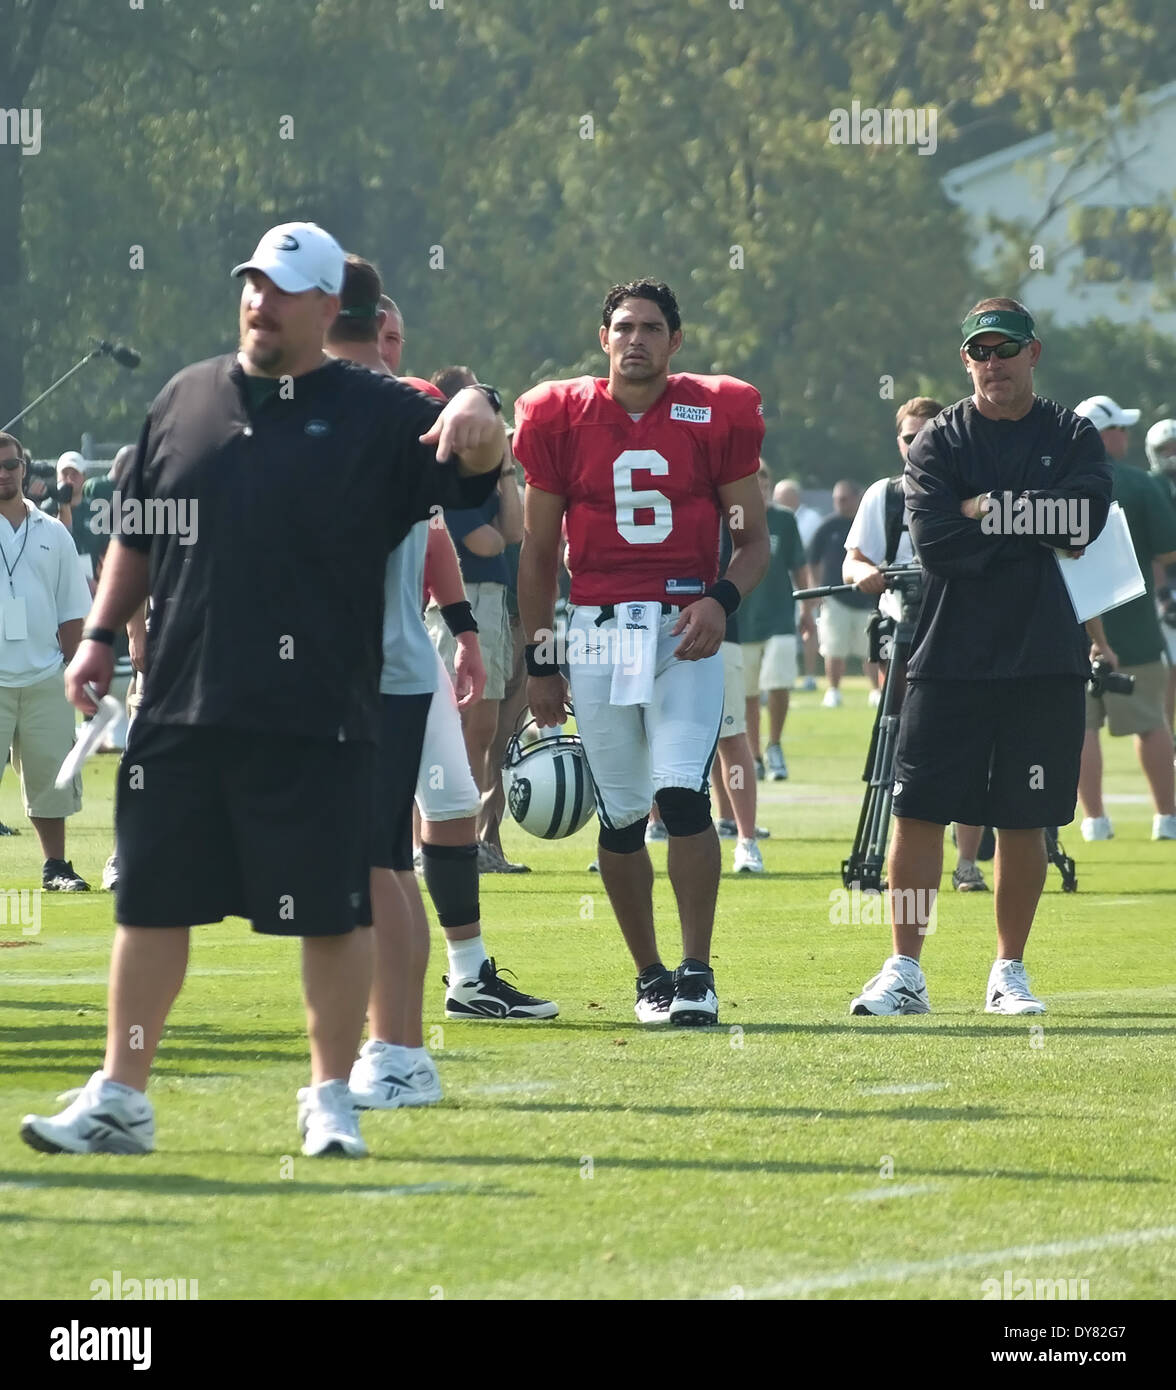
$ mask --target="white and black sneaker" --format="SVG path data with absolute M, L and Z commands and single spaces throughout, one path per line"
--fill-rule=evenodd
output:
M 410 1062 L 405 1061 L 405 1049 L 374 1039 L 364 1044 L 350 1074 L 349 1089 L 358 1109 L 392 1109 L 434 1104 L 443 1099 L 439 1075 L 433 1059 L 424 1051 Z
M 302 1151 L 305 1156 L 341 1156 L 355 1158 L 368 1156 L 368 1149 L 360 1134 L 355 1103 L 346 1082 L 336 1079 L 298 1090 L 298 1130 L 303 1139 Z
M 117 887 L 119 876 L 119 869 L 117 853 L 112 853 L 104 865 L 102 876 L 102 886 L 104 890 L 114 892 Z
M 19 1132 L 25 1143 L 44 1153 L 97 1153 L 127 1155 L 148 1153 L 154 1150 L 154 1117 L 152 1105 L 146 1096 L 130 1087 L 108 1081 L 100 1070 L 93 1074 L 86 1085 L 67 1108 L 55 1116 L 25 1115 Z
M 450 982 L 449 976 L 442 976 L 446 985 L 445 1014 L 450 1020 L 495 1021 L 545 1020 L 557 1017 L 560 1008 L 555 1002 L 525 994 L 504 981 L 498 973 L 495 960 L 490 958 L 482 962 L 478 977 Z
M 998 960 L 992 965 L 986 991 L 985 1012 L 1006 1015 L 1034 1015 L 1046 1013 L 1046 1007 L 1042 1001 L 1032 994 L 1023 962 L 1019 960 Z
M 647 1024 L 664 1024 L 669 1022 L 669 1014 L 674 998 L 674 976 L 661 962 L 643 971 L 637 978 L 635 1012 L 638 1021 Z
M 718 1002 L 714 987 L 713 971 L 704 962 L 687 958 L 678 968 L 674 976 L 674 998 L 670 1008 L 669 1021 L 676 1026 L 708 1026 L 718 1023 Z
M 771 781 L 780 781 L 787 780 L 789 775 L 786 763 L 780 745 L 776 743 L 767 745 L 766 753 L 768 768 L 771 774 Z
M 90 892 L 89 884 L 74 870 L 71 862 L 58 859 L 48 859 L 44 862 L 42 884 L 44 891 L 67 892 Z
M 886 960 L 881 971 L 865 984 L 861 994 L 851 1002 L 850 1011 L 853 1016 L 890 1016 L 931 1013 L 925 977 L 918 963 L 909 957 L 893 956 Z

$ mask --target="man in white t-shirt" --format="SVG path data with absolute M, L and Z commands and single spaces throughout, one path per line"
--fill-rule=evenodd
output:
M 45 891 L 88 891 L 88 885 L 65 859 L 65 818 L 81 810 L 81 776 L 60 790 L 55 786 L 56 774 L 73 745 L 76 717 L 64 691 L 64 668 L 79 644 L 84 620 L 90 609 L 90 593 L 82 574 L 74 541 L 64 524 L 28 503 L 22 492 L 26 467 L 23 446 L 10 434 L 0 433 L 0 672 L 0 775 L 11 748 L 12 764 L 21 779 L 24 808 L 38 836 L 44 858 L 42 884 Z
M 880 595 L 879 606 L 884 615 L 897 621 L 901 613 L 901 600 L 896 592 L 888 589 L 879 567 L 888 561 L 887 510 L 887 477 L 872 483 L 864 494 L 845 542 L 846 556 L 842 578 L 865 593 Z M 959 891 L 987 891 L 987 885 L 976 859 L 984 828 L 958 824 L 954 827 L 959 861 L 952 877 L 953 887 Z M 944 409 L 939 402 L 927 397 L 916 397 L 902 404 L 896 413 L 897 445 L 904 464 L 911 444 L 921 428 Z M 915 559 L 909 532 L 909 515 L 903 506 L 901 528 L 891 563 L 900 566 L 912 563 Z
M 816 508 L 802 502 L 799 484 L 793 479 L 784 479 L 776 484 L 772 496 L 772 506 L 792 511 L 795 517 L 802 542 L 806 552 L 813 534 L 823 519 L 821 514 Z M 808 624 L 798 638 L 803 654 L 804 677 L 797 688 L 812 692 L 817 688 L 816 674 L 818 667 L 818 640 L 815 624 Z M 799 633 L 800 627 L 801 606 L 797 604 L 795 614 Z

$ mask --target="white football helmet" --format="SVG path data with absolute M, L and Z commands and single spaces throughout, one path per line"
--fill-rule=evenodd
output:
M 1145 450 L 1151 471 L 1158 473 L 1176 471 L 1176 431 L 1176 419 L 1169 418 L 1158 421 L 1149 428 L 1145 440 Z M 1167 453 L 1159 452 L 1164 449 L 1171 451 Z
M 526 709 L 506 748 L 503 769 L 503 779 L 507 805 L 513 818 L 523 829 L 540 838 L 561 839 L 575 834 L 591 819 L 595 811 L 595 793 L 582 742 L 578 734 L 563 733 L 556 729 L 539 729 Z

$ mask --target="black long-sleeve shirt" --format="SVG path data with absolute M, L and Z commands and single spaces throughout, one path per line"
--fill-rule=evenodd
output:
M 969 397 L 946 409 L 921 431 L 911 446 L 903 481 L 913 544 L 927 574 L 908 670 L 908 678 L 978 680 L 1055 675 L 1086 675 L 1088 642 L 1071 605 L 1052 547 L 1034 536 L 994 534 L 959 511 L 964 500 L 993 491 L 1035 499 L 1082 500 L 1085 535 L 1052 535 L 1052 544 L 1064 549 L 1094 540 L 1105 526 L 1111 500 L 1112 474 L 1100 436 L 1091 422 L 1050 401 L 1037 396 L 1029 412 L 1019 420 L 991 420 L 981 415 Z

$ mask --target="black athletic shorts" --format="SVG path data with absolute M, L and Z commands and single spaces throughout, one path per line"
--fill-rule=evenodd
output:
M 190 926 L 240 915 L 262 934 L 307 937 L 339 935 L 366 923 L 372 745 L 273 733 L 155 724 L 140 717 L 133 722 L 118 774 L 116 826 L 119 869 L 115 921 L 128 926 Z
M 380 742 L 372 788 L 373 801 L 371 867 L 411 872 L 413 868 L 412 812 L 423 750 L 428 715 L 433 695 L 427 693 L 410 695 L 381 695 Z
M 901 712 L 894 763 L 893 814 L 943 824 L 951 822 L 1014 829 L 1067 825 L 1074 817 L 1085 722 L 1085 681 L 1073 675 L 980 681 L 910 680 Z

